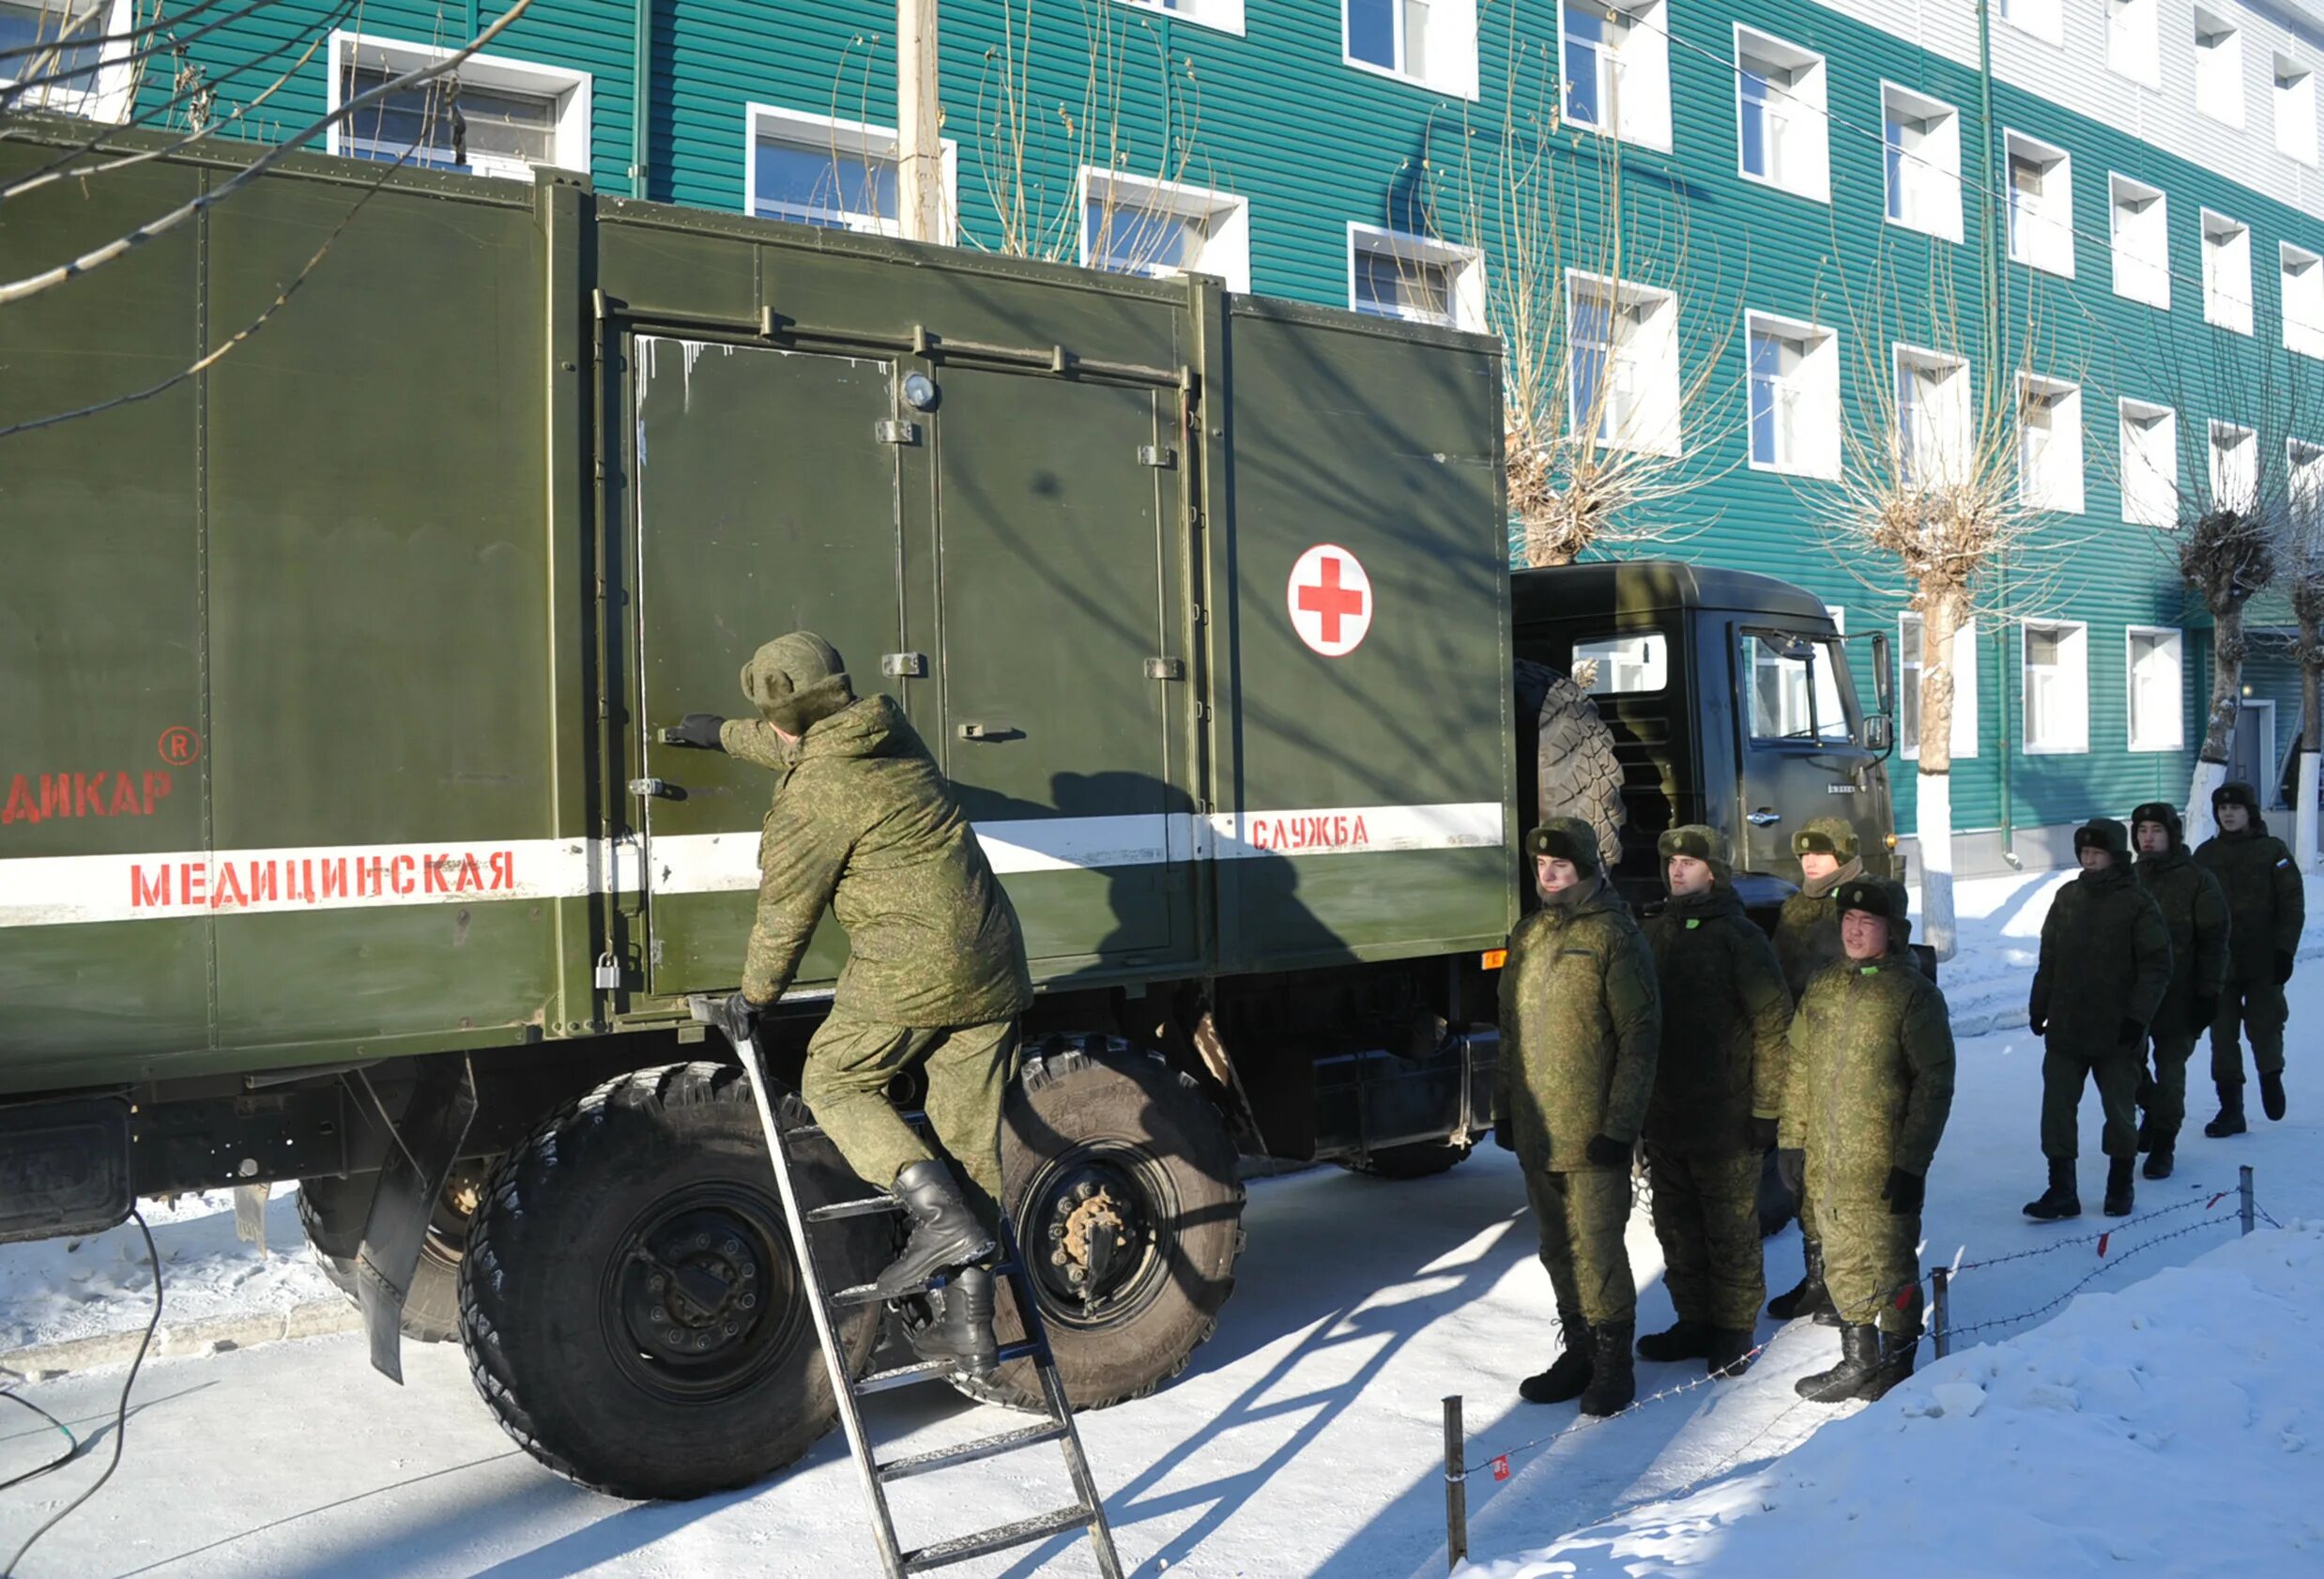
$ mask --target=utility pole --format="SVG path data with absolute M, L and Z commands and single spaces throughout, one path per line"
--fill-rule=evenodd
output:
M 908 239 L 939 242 L 944 240 L 940 96 L 938 72 L 939 38 L 938 0 L 897 0 L 898 199 L 902 234 Z

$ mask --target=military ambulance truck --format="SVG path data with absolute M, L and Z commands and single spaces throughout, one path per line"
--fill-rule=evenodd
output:
M 1523 904 L 1514 841 L 1545 805 L 1592 810 L 1636 870 L 1658 825 L 1700 819 L 1728 827 L 1768 884 L 1793 869 L 1781 834 L 1831 805 L 1855 814 L 1876 861 L 1889 820 L 1879 747 L 1822 608 L 1777 581 L 1657 564 L 1521 575 L 1509 575 L 1493 341 L 1227 293 L 1209 279 L 1138 279 L 599 196 L 580 178 L 383 175 L 377 165 L 301 157 L 122 258 L 0 314 L 0 1238 L 100 1231 L 145 1196 L 292 1180 L 321 1263 L 361 1301 L 377 1367 L 400 1375 L 399 1335 L 463 1342 L 485 1403 L 543 1464 L 620 1495 L 682 1496 L 757 1480 L 802 1454 L 833 1414 L 751 1104 L 727 1049 L 688 1019 L 687 995 L 732 988 L 752 911 L 766 773 L 662 737 L 689 711 L 742 712 L 739 666 L 769 636 L 808 626 L 903 708 L 961 793 L 1022 920 L 1039 993 L 1005 1144 L 1008 1188 L 1069 1391 L 1085 1407 L 1139 1396 L 1175 1374 L 1219 1318 L 1243 1245 L 1239 1156 L 1332 1160 L 1391 1177 L 1450 1167 L 1489 1127 L 1493 962 Z M 28 276 L 212 190 L 252 151 L 222 144 L 50 187 L 8 205 L 0 271 Z M 822 933 L 772 1035 L 787 1078 L 833 989 L 844 940 Z M 27 122 L 0 149 L 0 177 L 56 157 L 83 133 Z M 889 1224 L 857 1218 L 835 1252 L 868 1272 L 891 1253 Z M 860 1309 L 841 1331 L 850 1364 L 868 1363 L 883 1316 Z M 810 1188 L 859 1190 L 825 1153 Z M 982 1390 L 1008 1402 L 1029 1385 L 1005 1368 Z M 1602 722 L 1567 674 L 1594 667 Z

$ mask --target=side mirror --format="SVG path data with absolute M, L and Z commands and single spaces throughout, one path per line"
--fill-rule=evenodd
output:
M 1874 753 L 1886 754 L 1893 747 L 1893 719 L 1885 713 L 1867 716 L 1864 721 L 1864 746 Z
M 1891 713 L 1895 711 L 1893 681 L 1888 636 L 1885 632 L 1875 632 L 1872 634 L 1873 658 L 1878 711 L 1884 713 Z

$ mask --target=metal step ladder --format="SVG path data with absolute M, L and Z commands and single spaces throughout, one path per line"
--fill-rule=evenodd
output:
M 861 1479 L 887 1579 L 897 1579 L 1032 1543 L 1055 1534 L 1085 1528 L 1104 1579 L 1120 1579 L 1121 1569 L 1095 1484 L 1080 1443 L 1011 1225 L 1002 1214 L 1000 1275 L 1011 1279 L 1026 1337 L 1000 1348 L 1001 1363 L 1029 1358 L 1040 1379 L 1045 1409 L 1042 1421 L 952 1447 L 882 1459 L 867 1437 L 859 1403 L 865 1396 L 949 1376 L 950 1361 L 919 1359 L 857 1378 L 850 1376 L 834 1332 L 834 1312 L 882 1299 L 874 1283 L 827 1291 L 812 1249 L 811 1228 L 833 1220 L 902 1210 L 891 1193 L 804 1209 L 794 1180 L 790 1140 L 819 1133 L 810 1128 L 785 1132 L 778 1123 L 764 1063 L 754 1035 L 731 1021 L 725 1002 L 698 995 L 689 999 L 694 1018 L 725 1032 L 743 1064 L 769 1145 L 796 1256 L 837 1406 L 837 1412 Z M 1077 1501 L 1050 1511 L 910 1550 L 898 1542 L 885 1488 L 892 1482 L 1051 1442 L 1062 1446 Z

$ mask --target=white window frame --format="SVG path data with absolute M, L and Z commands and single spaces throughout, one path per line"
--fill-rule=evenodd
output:
M 2318 121 L 2316 70 L 2310 65 L 2279 52 L 2273 55 L 2270 105 L 2275 146 L 2280 152 L 2312 167 L 2318 163 Z
M 2014 262 L 2068 278 L 2075 274 L 2072 156 L 2064 149 L 2014 130 L 2005 130 L 2004 181 L 2008 256 Z M 2040 211 L 2021 217 L 2012 166 L 2020 161 L 2039 168 L 2041 191 L 2034 205 Z
M 1733 27 L 1738 175 L 1744 179 L 1815 202 L 1830 201 L 1827 67 L 1826 56 L 1763 31 L 1737 23 Z M 1789 86 L 1768 82 L 1771 97 L 1784 101 L 1783 117 L 1789 147 L 1795 149 L 1799 170 L 1783 176 L 1754 172 L 1748 167 L 1746 140 L 1743 134 L 1745 59 L 1748 52 L 1775 69 L 1795 74 L 1796 82 Z M 1763 131 L 1763 158 L 1771 143 Z
M 2127 750 L 2134 753 L 2177 752 L 2184 749 L 2186 700 L 2185 647 L 2182 631 L 2177 628 L 2132 624 L 2125 628 L 2125 720 Z M 2136 642 L 2141 637 L 2168 637 L 2165 650 L 2170 654 L 2178 704 L 2169 711 L 2168 729 L 2145 736 L 2140 731 L 2140 715 L 2137 704 L 2138 680 L 2135 665 Z
M 746 215 L 801 222 L 815 222 L 798 214 L 772 212 L 761 214 L 757 153 L 763 133 L 790 146 L 854 155 L 866 160 L 883 160 L 899 165 L 899 206 L 900 209 L 900 135 L 895 128 L 809 113 L 752 101 L 745 106 L 744 123 L 742 210 Z M 818 217 L 838 222 L 830 228 L 893 237 L 903 235 L 902 214 L 866 214 L 851 208 L 834 207 L 816 209 Z M 941 225 L 944 243 L 956 240 L 957 145 L 954 139 L 940 139 L 942 160 Z
M 2310 358 L 2324 359 L 2324 254 L 2286 242 L 2279 243 L 2279 275 L 2283 342 L 2286 349 Z
M 2061 0 L 2001 0 L 1996 11 L 2003 22 L 2018 31 L 2054 45 L 2062 45 L 2064 38 L 2064 6 Z
M 1114 0 L 1118 4 L 1239 37 L 1246 34 L 1245 0 Z
M 1085 267 L 1103 268 L 1092 260 L 1088 213 L 1093 192 L 1100 187 L 1133 189 L 1140 193 L 1142 211 L 1210 217 L 1214 226 L 1191 272 L 1218 276 L 1232 292 L 1250 292 L 1249 198 L 1238 193 L 1158 181 L 1083 165 L 1077 176 L 1077 211 L 1079 216 L 1078 261 Z M 1175 277 L 1181 270 L 1167 268 L 1157 270 L 1162 277 Z
M 2259 486 L 2257 435 L 2253 427 L 2213 418 L 2208 424 L 2207 461 L 2209 506 L 2246 513 L 2256 508 Z M 2246 476 L 2230 476 L 2229 467 L 2238 464 Z M 2226 458 L 2240 451 L 2240 463 Z
M 2081 386 L 2068 381 L 2021 371 L 2016 381 L 2018 426 L 2019 498 L 2026 509 L 2078 515 L 2086 509 L 2085 457 Z M 2059 476 L 2036 482 L 2025 471 L 2026 409 L 2035 401 L 2056 402 L 2045 455 L 2054 450 L 2061 458 L 2048 464 L 2055 467 Z
M 1571 370 L 1578 337 L 1571 332 L 1578 298 L 1585 293 L 1613 299 L 1609 331 L 1611 338 L 1604 376 L 1628 359 L 1633 370 L 1652 378 L 1651 407 L 1643 397 L 1639 405 L 1651 410 L 1649 421 L 1598 439 L 1602 446 L 1674 455 L 1681 452 L 1683 440 L 1677 324 L 1680 305 L 1673 291 L 1568 269 L 1566 280 L 1568 407 L 1569 432 L 1582 434 L 1581 380 Z M 1621 351 L 1625 323 L 1644 324 L 1644 342 L 1626 359 Z M 1612 418 L 1611 405 L 1603 414 Z
M 2118 466 L 2119 476 L 2120 517 L 2127 524 L 2169 529 L 2179 519 L 2179 502 L 2177 411 L 2167 406 L 2124 396 L 2118 400 Z M 2153 469 L 2161 476 L 2150 498 L 2133 484 L 2134 454 L 2142 455 L 2135 467 Z M 2162 452 L 2162 465 L 2154 468 L 2146 441 L 2133 442 L 2133 431 L 2157 435 L 2151 444 Z
M 2108 70 L 2158 92 L 2162 86 L 2159 0 L 2105 0 Z
M 1980 728 L 1977 628 L 1974 617 L 1960 621 L 1953 636 L 1951 663 L 1954 678 L 1954 695 L 1950 733 L 1954 759 L 1976 759 L 1980 753 Z M 1924 633 L 1924 619 L 1920 615 L 1906 611 L 1899 615 L 1898 638 L 1899 682 L 1898 749 L 1904 759 L 1918 760 L 1921 754 L 1919 743 L 1919 688 L 1923 663 L 1908 663 L 1905 656 L 1910 650 L 1906 637 Z M 1914 738 L 1908 745 L 1904 741 L 1904 697 L 1908 694 L 1914 698 Z
M 1961 116 L 1957 108 L 1904 85 L 1883 80 L 1881 85 L 1884 202 L 1885 222 L 1959 243 L 1964 237 L 1961 169 Z M 1888 141 L 1888 124 L 1908 118 L 1935 123 L 1926 134 L 1920 151 L 1909 151 Z M 1935 222 L 1896 212 L 1899 177 L 1907 189 L 1920 191 L 1940 212 Z
M 2194 83 L 2194 104 L 2197 112 L 2232 128 L 2242 129 L 2247 123 L 2246 91 L 2243 77 L 2243 41 L 2241 26 L 2198 4 L 2193 11 Z
M 2167 312 L 2171 298 L 2167 196 L 2161 189 L 2111 171 L 2108 176 L 2110 253 L 2113 294 Z
M 1669 57 L 1668 0 L 1557 0 L 1559 104 L 1565 125 L 1667 153 L 1673 146 L 1672 84 Z M 1607 14 L 1617 36 L 1604 47 L 1607 108 L 1611 111 L 1612 125 L 1582 120 L 1563 113 L 1566 104 L 1567 8 L 1569 4 Z
M 552 137 L 555 156 L 547 167 L 588 174 L 591 159 L 591 76 L 587 71 L 481 53 L 463 61 L 457 69 L 462 79 L 494 90 L 549 100 L 556 107 Z M 331 34 L 327 77 L 327 110 L 335 114 L 343 105 L 344 71 L 349 65 L 385 68 L 398 73 L 440 61 L 457 53 L 457 49 L 419 44 L 380 35 L 336 30 Z M 530 180 L 530 167 L 502 169 L 497 164 L 475 170 L 476 175 Z M 352 137 L 347 121 L 334 121 L 327 133 L 329 152 L 342 153 L 343 137 Z
M 1357 70 L 1451 97 L 1474 100 L 1479 97 L 1477 0 L 1387 0 L 1393 35 L 1392 52 L 1399 65 L 1390 68 L 1355 57 L 1352 52 L 1351 0 L 1340 0 L 1343 65 Z M 1408 28 L 1413 7 L 1420 8 L 1427 21 L 1423 69 L 1415 73 L 1402 65 L 1408 58 Z
M 2200 233 L 2205 322 L 2248 336 L 2255 331 L 2251 226 L 2208 208 L 2200 210 Z
M 128 58 L 147 45 L 147 40 L 124 37 L 137 26 L 138 16 L 131 0 L 104 0 L 90 9 L 103 13 L 84 37 L 102 37 L 91 86 L 77 89 L 61 81 L 28 89 L 8 107 L 12 110 L 36 110 L 119 124 L 128 118 L 135 95 L 139 69 Z M 12 74 L 21 70 L 28 77 L 55 75 L 55 66 L 39 62 L 37 55 L 0 60 L 0 88 L 8 88 L 25 78 Z M 67 15 L 54 0 L 24 0 L 27 4 L 59 15 Z
M 2030 618 L 2019 622 L 2020 647 L 2020 704 L 2022 748 L 2026 755 L 2067 755 L 2088 754 L 2089 743 L 2088 629 L 2086 621 Z M 2031 696 L 2028 631 L 2035 629 L 2061 633 L 2072 645 L 2068 664 L 2062 667 L 2078 705 L 2072 707 L 2073 728 L 2063 740 L 2036 742 L 2031 733 L 2034 722 Z M 2070 682 L 2078 679 L 2078 687 Z
M 1911 445 L 1911 452 L 1896 458 L 1898 475 L 1914 487 L 1935 486 L 1949 479 L 1965 480 L 1972 467 L 1976 418 L 1971 362 L 1966 357 L 1897 342 L 1891 347 L 1891 373 L 1896 433 L 1893 441 Z M 1941 475 L 1934 478 L 1922 477 L 1919 458 L 1925 452 L 1922 444 L 1911 438 L 1913 423 L 1910 412 L 1920 408 L 1904 397 L 1907 370 L 1939 375 L 1948 391 L 1948 409 L 1934 414 L 1948 421 L 1950 429 L 1934 440 L 1933 457 Z
M 2286 490 L 2289 518 L 2296 530 L 2308 531 L 2317 524 L 2312 517 L 2324 515 L 2324 444 L 2293 437 L 2286 439 Z
M 1751 470 L 1833 480 L 1841 475 L 1840 345 L 1838 332 L 1827 326 L 1747 310 L 1744 320 L 1747 458 Z M 1757 454 L 1755 339 L 1762 336 L 1804 344 L 1801 369 L 1788 384 L 1794 395 L 1810 406 L 1800 424 L 1806 432 L 1802 454 L 1764 459 Z
M 1481 249 L 1458 247 L 1435 238 L 1378 226 L 1351 222 L 1347 225 L 1348 303 L 1352 311 L 1391 319 L 1430 324 L 1474 332 L 1489 332 L 1486 312 L 1487 294 L 1484 257 Z M 1358 257 L 1367 253 L 1445 267 L 1452 272 L 1449 313 L 1442 315 L 1413 312 L 1377 312 L 1360 303 L 1356 288 Z

